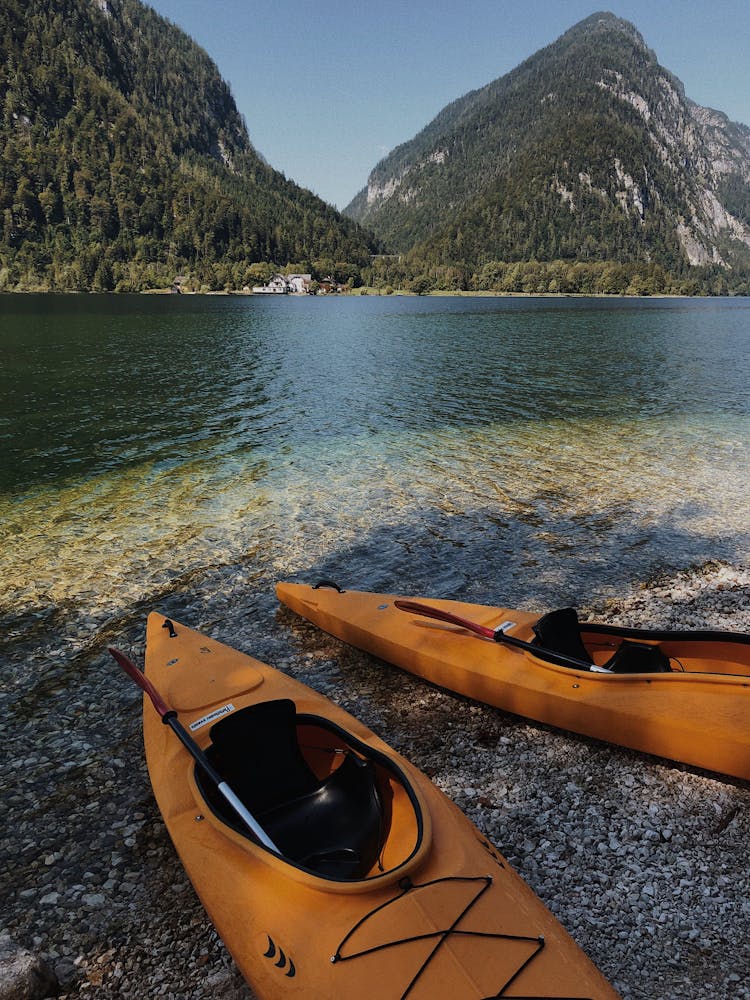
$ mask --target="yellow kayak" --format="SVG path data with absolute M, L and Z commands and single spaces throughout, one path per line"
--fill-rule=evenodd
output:
M 260 998 L 412 1000 L 470 1000 L 493 997 L 616 1000 L 617 994 L 563 928 L 493 846 L 429 780 L 359 722 L 319 694 L 261 662 L 155 613 L 148 619 L 145 677 L 161 696 L 159 715 L 146 699 L 143 722 L 146 758 L 156 799 L 179 856 L 207 912 L 243 974 Z M 263 830 L 272 847 L 263 846 L 243 824 L 174 731 L 176 712 L 181 727 Z
M 542 614 L 443 600 L 398 598 L 393 595 L 340 590 L 335 584 L 307 585 L 279 582 L 276 590 L 280 601 L 333 636 L 449 690 L 536 721 L 704 769 L 750 780 L 750 636 L 731 632 L 684 632 L 640 630 L 579 622 L 573 608 Z

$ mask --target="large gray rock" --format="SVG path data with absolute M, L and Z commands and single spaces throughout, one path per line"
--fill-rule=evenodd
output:
M 40 1000 L 58 995 L 58 982 L 55 975 L 46 963 L 26 949 L 16 944 L 6 932 L 0 932 L 0 1000 Z

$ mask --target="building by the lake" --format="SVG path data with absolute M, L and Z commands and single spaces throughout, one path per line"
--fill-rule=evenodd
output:
M 312 274 L 293 274 L 287 275 L 275 274 L 264 286 L 254 286 L 252 290 L 254 294 L 309 294 L 312 278 Z

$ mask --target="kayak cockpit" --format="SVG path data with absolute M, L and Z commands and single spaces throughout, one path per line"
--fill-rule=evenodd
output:
M 532 626 L 535 646 L 541 658 L 594 671 L 615 674 L 694 673 L 715 673 L 750 677 L 750 635 L 719 631 L 686 631 L 639 629 L 580 622 L 575 608 L 563 608 L 544 615 Z
M 377 877 L 404 864 L 419 851 L 425 831 L 420 803 L 406 776 L 390 757 L 368 746 L 321 715 L 298 714 L 294 701 L 285 698 L 253 704 L 230 714 L 212 727 L 206 756 L 277 847 L 284 860 L 297 868 L 333 882 L 354 882 Z M 196 768 L 194 777 L 199 791 L 215 815 L 235 832 L 250 837 L 226 802 Z
M 658 644 L 621 638 L 613 652 L 610 644 L 606 660 L 596 663 L 593 653 L 583 642 L 581 625 L 575 608 L 569 607 L 556 610 L 542 616 L 533 626 L 535 645 L 539 646 L 540 655 L 551 654 L 570 660 L 570 665 L 580 664 L 581 669 L 621 674 L 650 673 L 667 673 L 671 671 L 669 658 L 662 652 Z

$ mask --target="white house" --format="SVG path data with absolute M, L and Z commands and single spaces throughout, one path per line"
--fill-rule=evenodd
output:
M 293 274 L 287 275 L 275 274 L 265 286 L 253 286 L 253 293 L 258 294 L 308 294 L 312 278 L 312 274 Z
M 252 290 L 254 294 L 288 294 L 289 290 L 286 278 L 278 273 L 272 277 L 265 286 L 254 286 Z
M 312 278 L 312 274 L 293 274 L 286 277 L 290 293 L 295 294 L 305 294 L 309 293 L 309 289 Z

